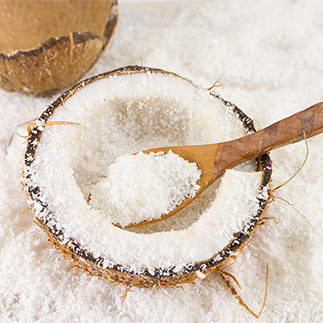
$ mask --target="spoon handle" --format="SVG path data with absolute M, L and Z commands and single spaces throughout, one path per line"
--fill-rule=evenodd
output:
M 305 135 L 307 139 L 323 132 L 323 102 L 320 102 L 306 109 L 273 124 L 259 131 L 244 137 L 231 141 L 218 144 L 214 160 L 214 168 L 215 172 L 221 169 L 231 168 L 244 161 L 252 158 L 257 157 L 274 149 L 293 143 L 303 140 Z

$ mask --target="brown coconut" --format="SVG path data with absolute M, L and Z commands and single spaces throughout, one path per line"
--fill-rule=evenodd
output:
M 117 0 L 72 0 L 60 1 L 44 0 L 40 1 L 28 0 L 5 0 L 0 2 L 1 17 L 0 22 L 0 87 L 8 91 L 17 91 L 32 95 L 44 95 L 72 85 L 90 69 L 100 56 L 108 43 L 114 31 L 118 19 Z
M 46 200 L 42 200 L 40 188 L 30 184 L 33 174 L 32 166 L 37 156 L 37 147 L 40 141 L 44 127 L 34 124 L 30 126 L 25 158 L 25 167 L 24 176 L 25 188 L 31 203 L 35 216 L 35 222 L 45 231 L 49 238 L 49 243 L 55 246 L 69 260 L 78 268 L 85 272 L 107 280 L 108 282 L 121 284 L 128 288 L 135 286 L 139 287 L 154 288 L 173 286 L 184 283 L 192 283 L 199 277 L 200 273 L 207 274 L 216 269 L 221 272 L 232 256 L 248 242 L 253 235 L 257 226 L 261 223 L 264 211 L 269 200 L 269 196 L 266 192 L 270 183 L 272 170 L 272 161 L 267 153 L 257 158 L 258 170 L 263 172 L 260 194 L 257 198 L 259 202 L 257 211 L 252 215 L 247 227 L 234 234 L 235 238 L 227 244 L 225 248 L 209 259 L 202 261 L 187 264 L 184 270 L 176 272 L 173 267 L 167 268 L 157 268 L 144 270 L 139 274 L 121 264 L 116 263 L 110 268 L 103 268 L 104 259 L 100 257 L 95 257 L 92 252 L 81 245 L 78 241 L 71 239 L 66 243 L 62 243 L 61 236 L 63 232 L 54 225 L 50 227 L 40 218 L 39 213 L 45 211 L 50 215 L 51 221 L 55 221 L 55 210 L 49 210 Z M 39 124 L 52 125 L 50 118 L 61 105 L 78 91 L 89 84 L 98 80 L 112 76 L 140 73 L 164 73 L 171 74 L 177 77 L 183 78 L 173 73 L 158 69 L 135 66 L 129 66 L 98 75 L 78 83 L 55 100 L 43 113 L 39 119 Z M 225 106 L 233 110 L 238 118 L 242 121 L 247 132 L 255 132 L 253 121 L 233 104 L 220 98 Z M 184 79 L 190 82 L 194 85 L 190 80 Z M 210 95 L 214 95 L 210 90 Z

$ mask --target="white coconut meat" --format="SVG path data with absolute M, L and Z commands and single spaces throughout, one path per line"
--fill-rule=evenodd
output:
M 96 257 L 100 256 L 104 258 L 104 267 L 121 264 L 137 272 L 150 268 L 175 266 L 178 271 L 187 263 L 209 259 L 226 247 L 234 238 L 235 233 L 247 228 L 251 217 L 255 215 L 259 206 L 258 194 L 262 179 L 262 172 L 255 172 L 254 162 L 246 163 L 237 170 L 228 170 L 222 178 L 211 186 L 189 206 L 167 221 L 161 221 L 155 229 L 147 227 L 138 231 L 121 229 L 112 224 L 111 217 L 106 215 L 109 205 L 105 205 L 106 211 L 88 203 L 88 197 L 93 189 L 106 175 L 106 170 L 119 156 L 155 147 L 212 143 L 234 139 L 246 134 L 245 128 L 233 111 L 224 106 L 223 102 L 205 90 L 194 86 L 190 82 L 169 74 L 149 72 L 114 76 L 98 80 L 79 90 L 59 107 L 48 121 L 66 121 L 80 123 L 81 128 L 65 125 L 45 126 L 36 153 L 36 159 L 26 171 L 33 174 L 28 184 L 39 186 L 42 200 L 46 202 L 57 222 L 57 226 L 65 232 L 62 241 L 66 243 L 71 237 Z M 119 209 L 113 206 L 113 217 L 118 218 Z M 37 215 L 43 219 L 50 216 L 44 211 Z M 150 192 L 146 191 L 148 201 Z M 37 201 L 33 205 L 37 209 Z M 120 214 L 125 210 L 120 209 Z

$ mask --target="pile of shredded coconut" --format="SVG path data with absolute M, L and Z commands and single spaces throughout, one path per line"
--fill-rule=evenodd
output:
M 49 97 L 36 98 L 0 90 L 0 172 L 0 322 L 43 322 L 54 321 L 85 322 L 209 322 L 322 322 L 323 258 L 320 249 L 323 243 L 322 211 L 322 135 L 308 140 L 310 150 L 309 157 L 302 171 L 289 183 L 276 192 L 278 196 L 292 202 L 305 219 L 285 203 L 279 200 L 272 204 L 265 216 L 277 218 L 281 222 L 268 221 L 258 228 L 253 240 L 246 246 L 234 265 L 225 269 L 237 277 L 242 288 L 238 290 L 244 301 L 256 312 L 260 309 L 265 287 L 265 263 L 269 263 L 268 293 L 265 309 L 257 321 L 239 303 L 216 273 L 208 275 L 209 282 L 197 280 L 195 285 L 176 288 L 153 290 L 133 288 L 123 303 L 119 299 L 124 293 L 123 287 L 102 282 L 96 278 L 69 271 L 70 263 L 53 248 L 48 246 L 47 237 L 33 222 L 33 213 L 26 208 L 26 198 L 20 183 L 24 144 L 24 139 L 14 135 L 16 131 L 21 135 L 27 134 L 18 125 L 38 117 L 53 98 Z M 208 87 L 220 77 L 216 91 L 242 109 L 263 127 L 323 99 L 322 90 L 322 1 L 316 0 L 299 1 L 279 0 L 246 1 L 236 0 L 193 1 L 180 5 L 168 3 L 151 5 L 129 6 L 121 0 L 119 25 L 113 42 L 90 72 L 91 75 L 129 64 L 140 64 L 141 57 L 145 65 L 156 66 L 176 72 Z M 270 153 L 274 163 L 273 185 L 277 186 L 289 178 L 298 168 L 305 156 L 305 146 L 302 142 Z M 207 206 L 213 195 L 204 197 Z M 11 146 L 6 147 L 12 135 Z M 70 287 L 71 276 L 73 292 Z
M 193 197 L 200 187 L 197 183 L 201 174 L 201 170 L 197 167 L 196 163 L 191 163 L 170 151 L 164 154 L 163 152 L 146 154 L 141 152 L 134 155 L 122 155 L 117 158 L 115 162 L 108 167 L 104 178 L 94 185 L 91 191 L 90 200 L 90 205 L 103 211 L 105 215 L 111 218 L 111 222 L 122 226 L 126 226 L 144 221 L 150 221 L 160 218 L 163 214 L 167 214 L 188 197 Z

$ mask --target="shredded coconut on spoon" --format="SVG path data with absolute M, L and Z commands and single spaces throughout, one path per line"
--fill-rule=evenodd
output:
M 174 209 L 178 205 L 188 197 L 193 197 L 200 186 L 196 184 L 201 175 L 201 170 L 197 167 L 196 163 L 191 163 L 174 153 L 170 151 L 165 154 L 163 152 L 146 154 L 140 152 L 134 155 L 127 154 L 119 156 L 114 163 L 107 168 L 106 176 L 93 186 L 90 198 L 90 203 L 93 207 L 103 211 L 111 220 L 110 221 L 123 227 L 145 221 L 151 221 L 158 218 Z

